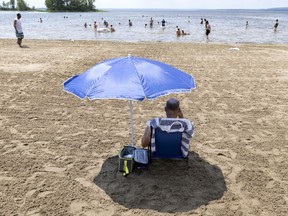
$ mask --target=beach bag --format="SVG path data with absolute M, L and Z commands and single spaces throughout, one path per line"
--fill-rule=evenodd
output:
M 142 149 L 131 146 L 125 146 L 120 150 L 119 155 L 119 157 L 118 170 L 123 173 L 123 176 L 126 176 L 133 171 L 134 168 L 147 168 L 149 160 L 148 159 L 148 152 L 146 149 Z
M 136 148 L 132 146 L 125 146 L 120 150 L 119 155 L 119 164 L 118 162 L 119 167 L 118 168 L 120 172 L 123 172 L 123 176 L 125 176 L 129 174 L 133 170 L 134 166 L 134 153 Z

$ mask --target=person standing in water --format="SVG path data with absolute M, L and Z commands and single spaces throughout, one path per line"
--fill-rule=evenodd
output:
M 278 27 L 279 23 L 277 18 L 274 25 L 274 31 L 276 31 Z
M 181 31 L 179 27 L 176 32 L 176 34 L 178 37 L 181 36 Z
M 165 27 L 166 21 L 163 19 L 161 22 L 162 27 Z
M 131 20 L 129 18 L 128 23 L 129 27 L 131 27 L 133 25 Z
M 20 46 L 18 47 L 22 47 L 22 41 L 24 37 L 24 35 L 21 22 L 21 15 L 22 14 L 18 13 L 16 19 L 14 21 L 14 27 L 17 39 L 17 44 Z
M 115 27 L 114 29 L 113 25 L 110 25 L 110 29 L 111 33 L 114 32 L 115 32 Z
M 201 18 L 200 23 L 202 26 L 203 22 L 203 18 Z
M 152 28 L 154 23 L 153 19 L 152 18 L 151 16 L 150 21 L 150 28 Z
M 209 35 L 211 31 L 211 27 L 208 20 L 206 20 L 205 25 L 205 30 L 206 40 L 209 41 Z

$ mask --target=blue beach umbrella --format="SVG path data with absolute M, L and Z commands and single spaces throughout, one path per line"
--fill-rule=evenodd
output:
M 128 57 L 114 58 L 106 60 L 96 65 L 79 75 L 75 75 L 64 82 L 64 91 L 71 93 L 83 100 L 87 97 L 89 100 L 100 99 L 126 99 L 130 101 L 130 113 L 132 136 L 132 145 L 134 145 L 133 112 L 132 114 L 132 101 L 135 100 L 141 101 L 145 99 L 152 99 L 172 93 L 183 92 L 189 92 L 196 87 L 192 76 L 178 69 L 164 63 L 144 58 L 134 57 L 129 55 Z

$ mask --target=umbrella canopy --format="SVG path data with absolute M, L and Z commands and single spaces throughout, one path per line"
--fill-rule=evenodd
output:
M 110 59 L 97 64 L 80 75 L 76 75 L 64 82 L 64 90 L 77 96 L 83 100 L 87 96 L 90 100 L 97 99 L 122 99 L 137 100 L 141 101 L 145 98 L 151 99 L 171 93 L 182 92 L 187 92 L 194 88 L 195 88 L 194 80 L 192 76 L 164 63 L 148 59 L 129 56 L 127 57 Z
M 64 82 L 64 91 L 71 93 L 83 100 L 87 97 L 91 100 L 98 99 L 125 99 L 130 100 L 130 113 L 132 136 L 132 146 L 134 142 L 133 115 L 132 108 L 132 100 L 136 100 L 143 101 L 145 98 L 152 99 L 171 93 L 182 92 L 188 92 L 195 88 L 195 85 L 193 77 L 176 68 L 160 62 L 148 59 L 129 56 L 127 57 L 109 59 L 100 63 L 95 65 L 91 68 L 79 75 L 76 75 Z

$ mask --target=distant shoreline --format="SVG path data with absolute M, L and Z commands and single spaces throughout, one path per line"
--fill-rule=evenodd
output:
M 121 44 L 125 43 L 130 44 L 189 44 L 213 46 L 234 46 L 232 47 L 239 46 L 280 46 L 287 47 L 288 49 L 288 44 L 283 43 L 283 44 L 263 43 L 255 43 L 245 42 L 241 43 L 239 42 L 235 43 L 231 42 L 213 42 L 205 43 L 207 42 L 183 41 L 140 41 L 136 42 L 132 41 L 128 41 L 108 40 L 93 40 L 73 39 L 74 40 L 68 39 L 25 39 L 25 41 L 32 42 L 30 41 L 41 42 L 48 42 L 46 43 L 53 42 L 70 42 L 75 43 L 73 42 L 84 43 L 94 43 L 92 42 L 98 43 L 102 43 Z M 15 39 L 9 38 L 0 38 L 0 41 L 15 41 Z
M 207 9 L 203 8 L 193 9 L 182 8 L 184 9 L 178 8 L 180 9 L 174 8 L 176 9 L 155 8 L 113 8 L 97 9 L 89 11 L 51 11 L 44 7 L 42 8 L 37 8 L 29 10 L 25 10 L 25 12 L 35 12 L 33 11 L 40 12 L 64 12 L 62 13 L 69 12 L 109 12 L 110 10 L 113 11 L 123 10 L 150 11 L 155 11 L 159 10 L 168 11 L 176 11 L 180 10 L 191 11 L 219 11 L 224 10 L 229 11 L 242 11 L 240 10 L 247 11 L 251 10 L 266 11 L 288 11 L 288 7 L 271 8 L 261 9 L 232 9 L 225 9 L 221 8 L 217 9 Z M 0 9 L 0 11 L 18 11 L 17 9 Z M 23 12 L 24 11 L 19 11 L 21 12 Z
M 88 12 L 108 12 L 104 10 L 94 9 L 96 10 L 80 11 L 62 11 L 58 10 L 60 11 L 57 10 L 53 11 L 49 10 L 46 8 L 37 8 L 33 9 L 25 10 L 20 11 L 16 9 L 5 9 L 1 8 L 0 11 L 9 11 L 24 12 L 56 12 L 63 13 L 74 12 L 79 13 L 79 12 L 83 13 Z

